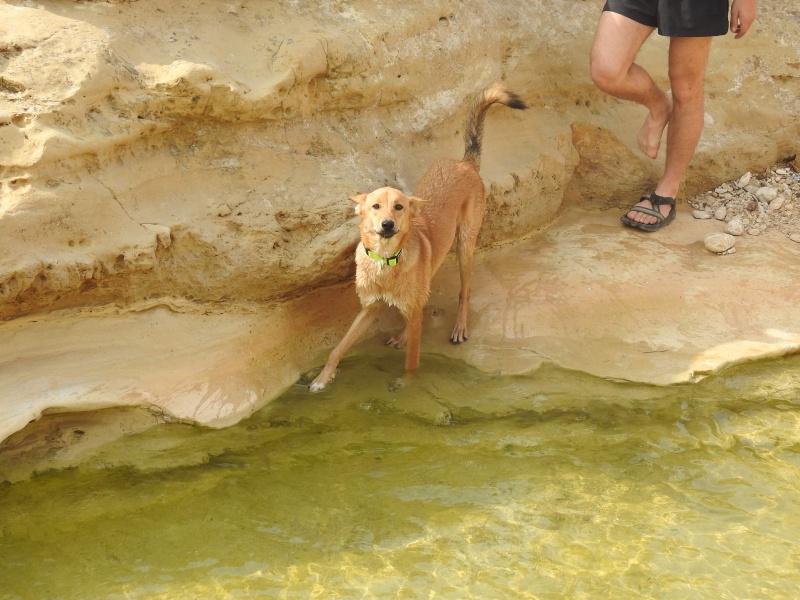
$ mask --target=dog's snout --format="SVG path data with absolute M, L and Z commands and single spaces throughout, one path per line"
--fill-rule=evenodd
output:
M 381 226 L 384 231 L 393 231 L 395 227 L 395 224 L 393 220 L 389 219 L 385 219 L 381 221 Z

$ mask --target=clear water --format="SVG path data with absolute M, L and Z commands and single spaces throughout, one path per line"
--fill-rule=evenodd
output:
M 240 425 L 220 431 L 179 425 L 162 426 L 115 442 L 76 469 L 44 472 L 22 483 L 0 485 L 0 599 L 392 598 L 710 598 L 800 598 L 800 356 L 740 367 L 698 384 L 665 388 L 610 382 L 549 367 L 527 377 L 491 377 L 438 357 L 423 357 L 423 374 L 410 387 L 388 391 L 397 356 L 388 351 L 371 358 L 349 359 L 331 388 L 312 396 L 300 385 Z

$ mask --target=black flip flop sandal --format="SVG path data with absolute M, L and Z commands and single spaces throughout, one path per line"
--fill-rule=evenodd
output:
M 675 202 L 675 198 L 660 196 L 654 193 L 640 197 L 640 201 L 646 200 L 650 202 L 653 208 L 652 209 L 640 206 L 634 206 L 627 212 L 636 211 L 657 218 L 657 223 L 648 224 L 636 222 L 627 217 L 627 213 L 620 217 L 621 222 L 626 225 L 650 232 L 655 231 L 669 224 L 674 218 L 676 213 Z M 666 218 L 657 208 L 662 205 L 669 205 L 671 208 Z

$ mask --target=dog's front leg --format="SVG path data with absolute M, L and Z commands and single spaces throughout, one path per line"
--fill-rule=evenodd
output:
M 423 315 L 422 308 L 416 310 L 406 318 L 406 330 L 407 345 L 405 367 L 406 373 L 412 373 L 417 370 L 419 364 L 420 348 L 422 331 Z
M 343 338 L 331 353 L 323 369 L 320 373 L 309 386 L 310 391 L 315 392 L 322 390 L 329 381 L 335 377 L 336 368 L 343 357 L 349 350 L 363 335 L 370 326 L 375 320 L 378 314 L 380 305 L 376 302 L 365 307 L 361 310 Z

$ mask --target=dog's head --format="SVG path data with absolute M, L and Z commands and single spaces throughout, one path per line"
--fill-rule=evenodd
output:
M 377 251 L 378 248 L 387 249 L 402 249 L 407 234 L 411 231 L 413 218 L 418 214 L 419 207 L 424 201 L 418 198 L 406 196 L 399 190 L 385 186 L 368 194 L 363 194 L 351 197 L 356 204 L 356 214 L 361 217 L 361 237 L 366 247 Z

